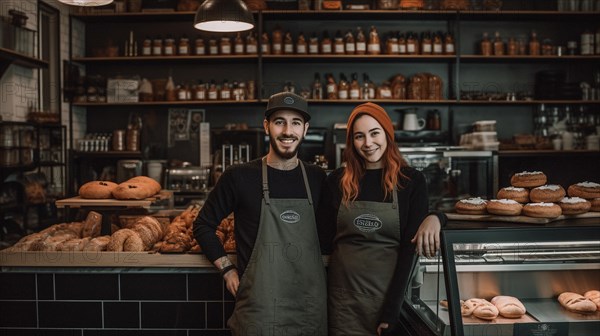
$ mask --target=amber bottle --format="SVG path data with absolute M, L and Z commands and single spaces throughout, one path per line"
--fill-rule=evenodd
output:
M 369 55 L 377 55 L 381 53 L 380 40 L 378 33 L 375 27 L 371 26 L 368 43 L 367 50 Z
M 500 36 L 500 34 L 499 32 L 495 32 L 495 37 L 493 45 L 494 56 L 501 56 L 505 54 L 504 51 L 504 44 Z
M 301 32 L 300 31 L 298 38 L 296 46 L 296 53 L 299 54 L 307 54 L 308 50 L 308 45 L 305 37 L 303 33 Z
M 491 56 L 492 52 L 492 44 L 490 40 L 487 32 L 483 32 L 483 37 L 480 43 L 481 54 L 484 56 Z
M 331 73 L 326 75 L 327 79 L 326 89 L 327 93 L 327 99 L 334 100 L 338 99 L 338 88 L 334 78 L 332 74 Z
M 531 36 L 529 43 L 529 54 L 535 56 L 540 55 L 540 43 L 537 38 L 537 33 L 534 31 L 532 31 Z
M 354 37 L 351 31 L 349 30 L 348 30 L 344 37 L 345 41 L 345 50 L 346 54 L 355 54 L 356 50 L 356 46 Z
M 332 52 L 332 41 L 329 35 L 328 31 L 324 31 L 323 34 L 323 38 L 322 38 L 320 50 L 321 54 L 331 54 Z
M 344 99 L 344 100 L 349 98 L 349 93 L 350 87 L 346 77 L 343 73 L 341 74 L 340 75 L 340 81 L 338 87 L 338 98 L 340 99 Z
M 356 43 L 356 54 L 362 55 L 366 54 L 367 46 L 366 42 L 366 38 L 360 26 L 357 28 Z

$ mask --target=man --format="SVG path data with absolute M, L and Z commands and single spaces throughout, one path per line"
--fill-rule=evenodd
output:
M 265 157 L 243 164 L 232 166 L 223 173 L 207 200 L 194 224 L 194 233 L 208 259 L 221 271 L 228 290 L 236 297 L 235 308 L 228 325 L 234 336 L 243 335 L 271 336 L 282 335 L 326 335 L 327 328 L 326 309 L 326 281 L 325 270 L 322 262 L 314 213 L 316 209 L 325 173 L 318 167 L 304 163 L 297 158 L 298 149 L 308 129 L 310 117 L 306 100 L 295 94 L 285 92 L 272 95 L 269 100 L 263 125 L 270 142 L 269 152 Z M 231 263 L 215 233 L 218 223 L 232 212 L 235 218 L 235 237 L 237 245 L 237 267 Z

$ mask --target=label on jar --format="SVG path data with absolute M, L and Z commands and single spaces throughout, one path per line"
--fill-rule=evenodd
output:
M 304 44 L 300 44 L 298 45 L 297 46 L 297 53 L 300 54 L 305 54 L 307 52 L 306 47 L 306 45 Z
M 431 53 L 432 51 L 432 45 L 430 44 L 424 44 L 422 45 L 423 49 L 423 53 Z
M 217 100 L 218 96 L 216 91 L 209 91 L 209 92 L 208 96 L 209 100 Z
M 182 89 L 181 88 L 178 92 L 178 99 L 181 100 L 185 100 L 187 99 L 186 90 Z
M 170 56 L 174 54 L 174 50 L 172 46 L 165 46 L 164 49 L 164 54 Z
M 373 88 L 369 88 L 368 93 L 369 97 L 368 98 L 370 99 L 374 99 L 375 97 L 375 89 Z
M 216 46 L 210 46 L 209 51 L 210 54 L 213 55 L 217 55 L 218 53 L 218 47 Z
M 335 53 L 338 54 L 344 54 L 345 52 L 344 45 L 342 44 L 336 44 L 335 47 Z
M 332 51 L 332 49 L 331 44 L 323 44 L 322 47 L 322 53 L 331 53 Z
M 351 89 L 350 92 L 350 98 L 353 99 L 360 99 L 360 90 L 358 89 Z
M 230 91 L 226 90 L 222 90 L 224 91 L 221 91 L 221 99 L 226 100 L 230 99 L 231 95 L 230 96 Z
M 222 45 L 221 48 L 221 53 L 224 54 L 231 54 L 231 46 L 229 45 Z
M 390 53 L 396 54 L 399 53 L 399 48 L 398 44 L 393 43 L 391 44 L 390 45 Z
M 284 47 L 284 51 L 286 54 L 290 54 L 294 52 L 293 48 L 293 44 L 285 44 Z
M 443 46 L 440 44 L 434 44 L 433 48 L 433 52 L 437 54 L 439 54 L 443 53 Z
M 339 95 L 340 100 L 341 99 L 348 99 L 348 91 L 346 90 L 340 90 L 338 95 Z
M 378 44 L 369 44 L 368 47 L 368 51 L 372 53 L 379 53 L 380 51 L 380 45 Z
M 335 93 L 336 89 L 335 85 L 327 85 L 327 93 Z
M 391 90 L 387 89 L 382 89 L 380 90 L 381 98 L 390 98 L 392 97 Z
M 309 52 L 312 54 L 318 54 L 319 52 L 318 45 L 310 45 L 309 48 Z
M 262 53 L 266 53 L 265 54 L 269 52 L 269 44 L 267 43 L 263 43 L 262 45 L 261 43 L 261 47 Z
M 357 42 L 356 45 L 356 51 L 361 52 L 365 52 L 366 50 L 366 42 Z
M 282 48 L 281 44 L 277 43 L 274 43 L 272 47 L 273 51 L 273 53 L 277 53 L 281 52 Z
M 413 43 L 409 43 L 411 44 L 407 44 L 407 52 L 410 53 L 414 53 L 416 50 L 416 45 Z
M 199 55 L 204 55 L 205 53 L 205 47 L 203 46 L 201 47 L 196 47 L 196 54 Z
M 198 100 L 205 100 L 206 98 L 206 91 L 202 90 L 197 90 L 196 92 L 195 99 Z
M 153 55 L 161 55 L 162 53 L 162 47 L 158 46 L 154 46 L 152 50 L 153 50 Z
M 257 46 L 253 44 L 249 44 L 248 46 L 247 44 L 246 50 L 247 48 L 247 53 L 252 54 L 258 53 L 257 52 Z
M 446 44 L 446 53 L 454 53 L 454 44 Z
M 152 51 L 151 48 L 152 47 L 147 46 L 149 47 L 143 47 L 142 51 L 142 55 L 145 56 L 150 56 Z
M 244 52 L 244 45 L 242 44 L 236 44 L 235 47 L 235 53 L 238 54 L 243 54 Z
M 405 54 L 407 53 L 407 49 L 405 44 L 400 44 L 399 43 L 398 48 L 400 54 Z
M 180 55 L 187 55 L 189 51 L 187 46 L 180 46 L 178 51 Z
M 345 46 L 346 53 L 347 53 L 351 54 L 355 52 L 355 44 L 353 43 L 346 43 Z

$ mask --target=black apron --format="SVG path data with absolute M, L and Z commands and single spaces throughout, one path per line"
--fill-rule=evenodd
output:
M 323 336 L 327 334 L 326 297 L 326 277 L 319 246 L 312 197 L 304 165 L 300 162 L 303 177 L 308 199 L 270 199 L 269 194 L 266 159 L 263 157 L 262 168 L 263 196 L 258 233 L 250 259 L 241 280 L 236 297 L 235 310 L 227 323 L 234 336 Z
M 334 242 L 335 247 L 329 263 L 328 300 L 329 336 L 360 336 L 377 335 L 376 331 L 379 324 L 385 297 L 395 271 L 400 243 L 400 224 L 396 187 L 392 193 L 393 203 L 356 201 L 348 207 L 341 204 L 337 217 L 337 230 Z

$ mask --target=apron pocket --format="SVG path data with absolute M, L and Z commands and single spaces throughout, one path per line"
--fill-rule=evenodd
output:
M 376 330 L 379 323 L 380 313 L 385 299 L 346 290 L 342 288 L 330 288 L 329 292 L 328 313 L 330 328 L 330 335 L 376 335 Z

